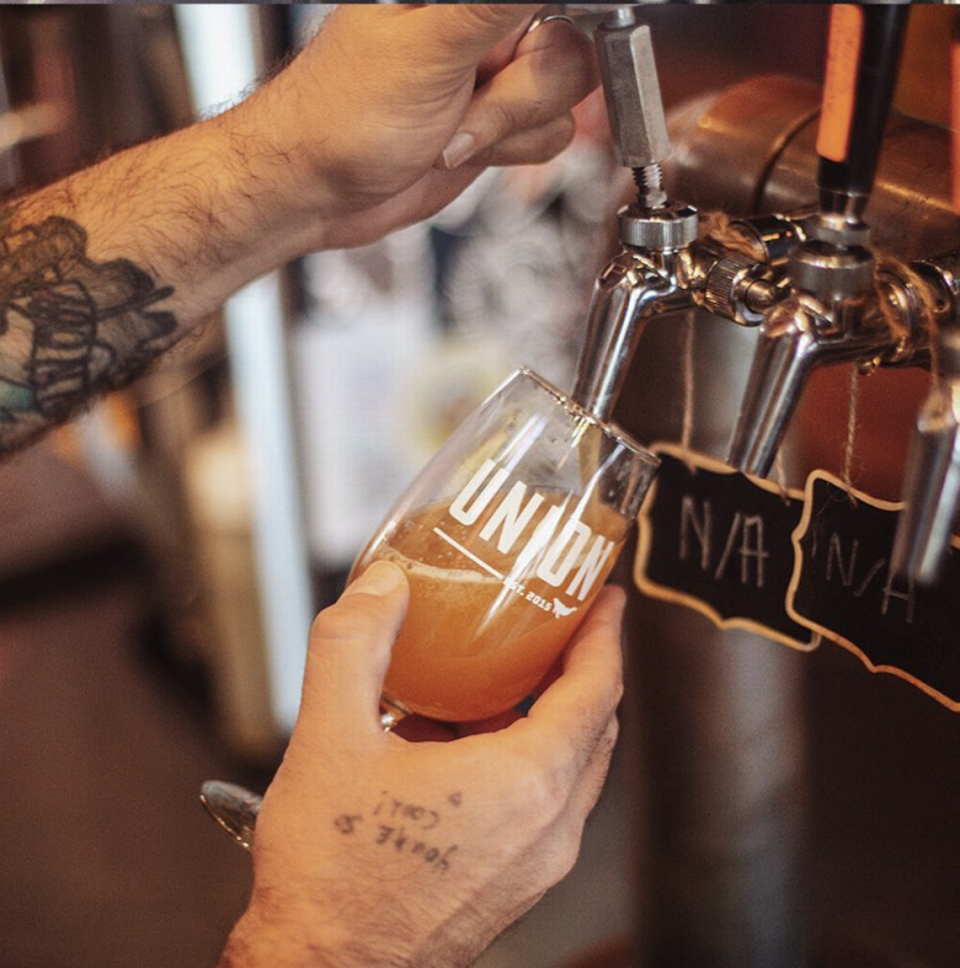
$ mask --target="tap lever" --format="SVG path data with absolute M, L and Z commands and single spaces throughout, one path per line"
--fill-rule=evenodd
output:
M 883 135 L 897 77 L 910 4 L 874 5 L 839 4 L 832 7 L 823 102 L 817 141 L 819 160 L 817 179 L 822 213 L 836 216 L 849 223 L 860 222 L 872 188 Z
M 638 23 L 633 7 L 624 7 L 611 12 L 606 20 L 597 26 L 594 34 L 600 72 L 616 157 L 620 164 L 634 170 L 639 202 L 642 208 L 656 209 L 666 204 L 667 198 L 661 183 L 660 164 L 669 157 L 671 150 L 649 25 Z

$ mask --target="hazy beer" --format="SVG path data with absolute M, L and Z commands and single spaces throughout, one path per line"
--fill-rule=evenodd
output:
M 571 528 L 566 538 L 558 528 L 551 537 L 566 540 L 549 579 L 565 574 L 559 589 L 536 573 L 552 546 L 549 540 L 525 559 L 514 558 L 479 538 L 483 518 L 471 530 L 434 507 L 412 516 L 373 557 L 389 559 L 405 569 L 410 586 L 410 606 L 395 646 L 385 686 L 386 695 L 398 698 L 404 709 L 448 721 L 476 720 L 492 716 L 520 702 L 538 685 L 577 628 L 616 560 L 619 544 L 597 545 L 598 536 L 589 546 L 602 548 L 595 564 L 570 595 L 566 593 L 588 558 L 590 548 L 576 549 L 577 533 Z M 527 528 L 532 535 L 546 514 L 533 514 Z M 570 567 L 565 569 L 564 552 L 571 554 Z M 491 572 L 478 565 L 476 558 L 489 566 Z
M 656 459 L 616 429 L 597 420 L 529 370 L 518 370 L 455 431 L 405 493 L 356 562 L 354 574 L 381 557 L 403 566 L 410 582 L 410 607 L 393 652 L 382 699 L 385 726 L 410 711 L 449 721 L 479 720 L 510 709 L 538 685 L 577 628 L 613 566 L 657 467 Z

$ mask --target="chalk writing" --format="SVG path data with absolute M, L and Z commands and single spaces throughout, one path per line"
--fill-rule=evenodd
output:
M 796 648 L 812 649 L 815 636 L 786 614 L 784 603 L 794 561 L 791 535 L 802 513 L 802 492 L 783 493 L 771 482 L 749 478 L 702 454 L 682 453 L 669 445 L 658 445 L 654 448 L 662 460 L 657 483 L 642 511 L 635 579 L 641 590 L 652 596 L 682 603 L 699 610 L 722 626 L 746 627 Z
M 804 514 L 795 536 L 797 564 L 787 599 L 788 614 L 856 654 L 871 670 L 889 672 L 915 684 L 947 705 L 960 711 L 960 593 L 960 553 L 953 547 L 942 582 L 936 588 L 917 587 L 894 572 L 889 561 L 900 505 L 878 500 L 857 491 L 852 503 L 842 482 L 823 471 L 815 471 L 807 481 Z

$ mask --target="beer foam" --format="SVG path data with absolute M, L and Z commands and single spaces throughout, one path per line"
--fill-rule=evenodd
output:
M 502 582 L 494 576 L 476 569 L 446 568 L 426 563 L 406 555 L 389 545 L 384 545 L 378 551 L 375 557 L 393 562 L 405 571 L 428 579 L 454 584 L 463 584 L 478 585 L 482 584 L 497 585 Z

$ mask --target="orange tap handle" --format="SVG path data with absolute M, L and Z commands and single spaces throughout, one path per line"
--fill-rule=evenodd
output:
M 950 119 L 952 131 L 951 152 L 951 173 L 952 203 L 954 212 L 960 216 L 960 18 L 958 18 L 956 28 L 953 34 L 950 52 Z
M 844 199 L 855 197 L 865 201 L 871 191 L 886 122 L 896 82 L 910 4 L 869 5 L 837 4 L 831 8 L 824 90 L 817 148 L 820 159 L 817 176 L 823 204 L 845 210 Z

